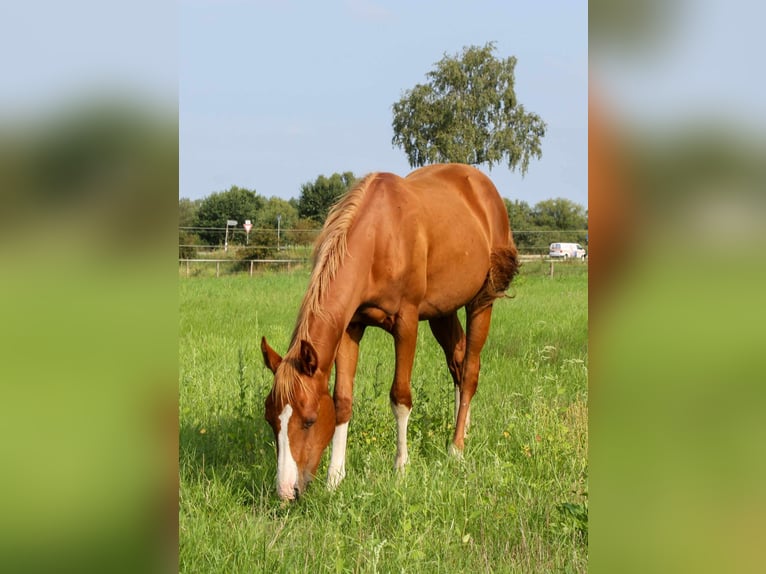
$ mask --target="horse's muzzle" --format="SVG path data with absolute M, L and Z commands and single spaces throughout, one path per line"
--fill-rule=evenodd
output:
M 293 484 L 288 483 L 284 484 L 279 484 L 277 487 L 278 496 L 283 500 L 288 501 L 297 500 L 303 493 L 313 477 L 310 473 L 306 473 L 302 481 L 299 479 L 297 483 Z
M 299 497 L 301 492 L 298 486 L 294 485 L 287 484 L 285 485 L 278 485 L 277 489 L 277 493 L 280 499 L 285 500 L 295 500 Z

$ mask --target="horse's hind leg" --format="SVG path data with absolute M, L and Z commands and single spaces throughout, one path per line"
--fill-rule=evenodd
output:
M 328 488 L 333 489 L 338 485 L 345 476 L 345 460 L 348 426 L 352 412 L 354 379 L 358 360 L 359 344 L 365 329 L 364 325 L 352 323 L 343 334 L 336 357 L 336 379 L 334 391 L 334 400 L 336 416 L 336 426 L 332 441 L 331 457 L 328 469 L 327 482 Z
M 457 455 L 461 453 L 464 447 L 465 434 L 469 418 L 470 403 L 477 389 L 480 366 L 480 354 L 488 335 L 492 311 L 492 306 L 475 307 L 469 305 L 466 314 L 466 349 L 462 367 L 459 401 L 453 442 L 450 446 L 450 452 Z
M 455 389 L 455 412 L 456 421 L 459 409 L 463 362 L 466 349 L 466 337 L 456 312 L 449 315 L 430 320 L 429 325 L 434 336 L 444 351 L 449 371 L 452 377 Z M 470 410 L 468 417 L 470 421 Z

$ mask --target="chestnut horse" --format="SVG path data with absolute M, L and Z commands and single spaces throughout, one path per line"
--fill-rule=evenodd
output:
M 407 424 L 412 405 L 410 384 L 419 320 L 428 320 L 432 332 L 443 349 L 456 391 L 456 424 L 450 450 L 454 455 L 462 453 L 470 403 L 477 388 L 481 350 L 488 334 L 494 299 L 503 296 L 518 268 L 517 252 L 510 231 L 506 208 L 493 183 L 477 169 L 459 163 L 425 166 L 404 178 L 388 173 L 371 173 L 340 199 L 329 214 L 315 246 L 313 270 L 287 353 L 282 359 L 262 338 L 261 348 L 266 366 L 274 373 L 274 386 L 265 401 L 265 417 L 275 433 L 277 452 L 277 494 L 284 500 L 299 496 L 315 474 L 325 447 L 333 440 L 327 485 L 333 489 L 345 475 L 345 456 L 348 426 L 352 411 L 352 395 L 360 341 L 367 326 L 381 327 L 394 337 L 396 364 L 390 399 L 397 426 L 396 470 L 407 464 Z M 336 371 L 333 398 L 329 390 L 329 377 L 334 362 Z M 456 311 L 466 308 L 466 331 L 462 328 Z

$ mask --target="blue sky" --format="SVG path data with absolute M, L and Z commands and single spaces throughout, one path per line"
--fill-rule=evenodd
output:
M 564 197 L 587 206 L 587 2 L 567 0 L 544 2 L 512 1 L 393 1 L 352 0 L 313 2 L 306 1 L 184 0 L 179 5 L 179 39 L 180 196 L 194 199 L 237 185 L 250 188 L 264 196 L 299 197 L 300 186 L 322 174 L 351 171 L 360 176 L 372 171 L 391 171 L 403 175 L 411 171 L 403 151 L 392 146 L 391 106 L 408 89 L 427 80 L 425 75 L 444 54 L 458 54 L 464 46 L 495 42 L 497 57 L 517 56 L 516 89 L 520 103 L 546 120 L 549 129 L 543 143 L 543 159 L 532 163 L 525 178 L 498 165 L 489 173 L 503 196 L 534 203 L 547 198 Z

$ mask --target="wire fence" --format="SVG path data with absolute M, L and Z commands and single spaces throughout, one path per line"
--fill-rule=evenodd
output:
M 179 276 L 184 277 L 219 277 L 227 275 L 246 274 L 252 275 L 265 271 L 284 270 L 288 271 L 310 265 L 313 242 L 320 229 L 252 229 L 247 235 L 244 230 L 236 230 L 236 235 L 230 227 L 227 238 L 223 236 L 218 244 L 198 243 L 199 238 L 191 233 L 198 230 L 226 233 L 226 228 L 210 227 L 179 227 Z M 570 242 L 579 243 L 587 248 L 587 230 L 522 230 L 513 232 L 522 263 L 528 272 L 547 274 L 552 277 L 563 273 L 580 272 L 583 268 L 587 269 L 587 259 L 565 261 L 550 259 L 548 255 L 550 242 Z M 249 244 L 250 237 L 259 237 L 259 244 Z
M 301 228 L 252 228 L 248 233 L 244 229 L 220 227 L 179 227 L 179 259 L 200 259 L 201 254 L 209 255 L 221 251 L 225 254 L 218 258 L 228 258 L 229 251 L 236 252 L 239 259 L 266 258 L 274 259 L 289 258 L 282 256 L 293 252 L 295 258 L 310 258 L 311 246 L 321 230 Z M 523 229 L 513 231 L 513 237 L 520 254 L 529 255 L 547 255 L 551 242 L 567 242 L 578 243 L 587 249 L 588 229 L 549 230 L 551 229 Z
M 248 274 L 250 277 L 268 271 L 290 271 L 309 267 L 310 259 L 261 259 L 243 260 L 221 259 L 179 259 L 179 276 L 184 278 L 203 277 L 218 277 Z M 540 255 L 520 255 L 522 273 L 529 275 L 563 276 L 583 273 L 587 273 L 588 258 L 569 260 L 550 258 Z

